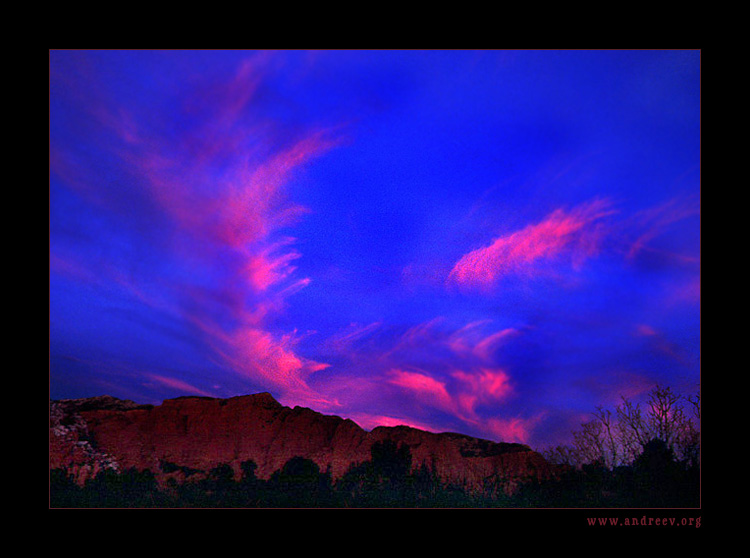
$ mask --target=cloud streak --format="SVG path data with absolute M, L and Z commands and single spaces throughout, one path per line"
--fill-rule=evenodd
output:
M 605 218 L 615 213 L 610 202 L 606 200 L 595 200 L 569 209 L 557 209 L 541 221 L 510 234 L 498 237 L 490 244 L 467 253 L 456 262 L 448 276 L 448 283 L 467 289 L 490 290 L 509 275 L 532 277 L 543 272 L 542 264 L 560 261 L 572 266 L 578 266 L 598 253 L 604 232 L 601 224 Z
M 184 381 L 178 379 L 150 373 L 146 373 L 145 376 L 149 379 L 154 381 L 174 391 L 179 395 L 197 395 L 209 397 L 213 397 L 214 394 L 200 389 Z
M 376 426 L 396 422 L 505 440 L 539 441 L 623 388 L 699 373 L 700 311 L 699 56 L 640 51 L 604 52 L 515 53 L 512 64 L 497 64 L 497 53 L 404 52 L 91 51 L 51 51 L 50 62 L 50 283 L 52 376 L 55 395 L 77 396 L 102 373 L 128 397 L 154 400 L 183 391 L 226 396 L 269 390 L 286 405 L 304 405 Z M 85 367 L 66 357 L 91 358 L 105 366 Z M 660 68 L 658 93 L 643 88 Z M 539 75 L 549 76 L 559 87 L 540 87 Z
M 494 328 L 491 320 L 480 320 L 455 328 L 447 318 L 438 317 L 398 331 L 379 322 L 363 325 L 353 324 L 330 337 L 326 344 L 336 357 L 338 371 L 345 370 L 345 374 L 332 376 L 327 386 L 328 391 L 344 395 L 354 385 L 361 385 L 360 391 L 388 388 L 388 402 L 383 406 L 394 405 L 389 414 L 371 415 L 362 412 L 357 415 L 366 418 L 367 425 L 392 424 L 401 407 L 411 411 L 401 422 L 429 425 L 428 430 L 439 431 L 469 428 L 488 437 L 496 437 L 497 431 L 491 429 L 489 419 L 505 420 L 505 405 L 517 396 L 514 380 L 510 372 L 497 364 L 499 354 L 524 332 L 519 328 Z M 514 432 L 507 431 L 517 442 L 520 427 Z M 436 413 L 444 417 L 440 421 L 434 418 Z M 378 422 L 378 416 L 385 417 L 386 422 Z M 518 419 L 520 424 L 536 424 Z
M 639 212 L 632 219 L 632 226 L 635 238 L 631 243 L 627 253 L 628 259 L 632 260 L 645 251 L 660 251 L 651 243 L 667 232 L 676 224 L 688 218 L 700 215 L 700 200 L 693 196 L 678 196 L 658 205 Z M 672 258 L 686 262 L 697 263 L 697 259 L 690 255 L 672 254 Z
M 156 232 L 162 252 L 162 265 L 169 268 L 170 300 L 150 300 L 141 293 L 149 279 L 146 269 L 128 273 L 127 287 L 142 303 L 191 323 L 225 364 L 260 387 L 315 398 L 305 379 L 326 365 L 296 355 L 296 334 L 272 331 L 269 320 L 284 307 L 285 300 L 308 285 L 311 279 L 295 277 L 295 261 L 303 256 L 294 248 L 295 238 L 278 233 L 296 223 L 308 210 L 290 200 L 285 189 L 301 168 L 337 145 L 329 130 L 290 130 L 254 109 L 258 91 L 269 86 L 276 63 L 273 53 L 262 53 L 240 63 L 232 79 L 199 89 L 187 87 L 173 103 L 173 112 L 159 117 L 128 113 L 101 89 L 87 88 L 84 84 L 98 81 L 81 59 L 79 81 L 61 80 L 57 85 L 66 87 L 96 134 L 108 140 L 99 143 L 100 159 L 110 162 L 110 174 L 128 178 L 130 204 L 122 205 L 122 193 L 111 188 L 103 178 L 87 171 L 87 160 L 56 142 L 51 162 L 52 173 L 73 192 L 122 220 L 139 243 L 149 243 Z M 51 269 L 86 281 L 108 281 L 65 256 L 51 253 Z M 153 230 L 137 228 L 147 215 Z M 109 278 L 126 275 L 119 270 L 110 269 Z

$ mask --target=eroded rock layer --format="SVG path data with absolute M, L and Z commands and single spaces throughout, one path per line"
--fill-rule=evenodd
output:
M 387 440 L 410 447 L 413 468 L 426 464 L 441 480 L 469 488 L 483 489 L 492 484 L 509 491 L 520 482 L 533 478 L 546 478 L 553 474 L 553 468 L 542 456 L 521 444 L 498 443 L 453 433 L 436 434 L 404 426 L 376 428 L 369 433 L 350 420 L 321 414 L 307 408 L 282 406 L 268 392 L 226 399 L 187 397 L 165 400 L 160 406 L 142 405 L 105 396 L 97 398 L 51 402 L 50 423 L 50 468 L 67 468 L 81 483 L 107 468 L 122 471 L 130 468 L 152 471 L 160 482 L 172 477 L 179 481 L 222 464 L 229 464 L 239 477 L 242 462 L 254 461 L 258 478 L 267 479 L 293 457 L 304 457 L 313 461 L 336 481 L 352 466 L 371 459 L 370 449 L 375 442 Z

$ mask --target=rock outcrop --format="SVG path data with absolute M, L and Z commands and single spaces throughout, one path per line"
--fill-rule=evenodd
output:
M 336 481 L 352 466 L 371 459 L 370 449 L 375 442 L 387 440 L 410 447 L 413 468 L 426 464 L 441 480 L 470 489 L 482 489 L 491 484 L 510 492 L 519 482 L 532 478 L 548 478 L 555 470 L 542 456 L 521 444 L 496 443 L 453 433 L 436 434 L 404 426 L 376 428 L 369 433 L 350 420 L 321 414 L 308 408 L 283 406 L 267 393 L 228 398 L 186 397 L 166 400 L 159 406 L 142 405 L 105 396 L 91 399 L 52 401 L 50 417 L 50 467 L 66 469 L 81 483 L 103 470 L 151 470 L 162 483 L 170 478 L 181 481 L 222 464 L 229 464 L 239 477 L 242 462 L 253 460 L 257 466 L 256 476 L 267 479 L 293 457 L 304 457 L 313 461 Z
M 64 468 L 79 482 L 82 483 L 94 477 L 102 471 L 107 470 L 120 471 L 116 457 L 100 450 L 92 443 L 88 425 L 81 413 L 90 410 L 105 410 L 122 411 L 141 408 L 148 408 L 153 406 L 142 406 L 130 401 L 117 399 L 110 396 L 101 396 L 86 399 L 55 401 L 50 402 L 49 432 L 50 464 L 51 469 Z

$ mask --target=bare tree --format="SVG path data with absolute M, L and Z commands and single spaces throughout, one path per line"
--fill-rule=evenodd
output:
M 680 436 L 677 441 L 678 448 L 681 454 L 682 458 L 692 465 L 700 465 L 700 450 L 701 438 L 700 431 L 701 409 L 701 397 L 699 393 L 687 398 L 689 404 L 692 411 L 692 419 L 686 420 L 685 426 L 681 431 Z
M 669 387 L 662 387 L 657 385 L 649 395 L 647 420 L 652 437 L 664 441 L 668 447 L 674 449 L 675 443 L 686 423 L 686 419 L 681 397 L 677 394 L 673 393 Z
M 601 432 L 603 439 L 603 451 L 602 460 L 604 465 L 609 468 L 613 468 L 621 464 L 621 450 L 616 435 L 616 424 L 611 411 L 602 406 L 598 406 L 594 414 L 594 418 L 601 426 Z
M 698 420 L 702 419 L 701 418 L 701 395 L 702 394 L 698 393 L 694 396 L 694 400 L 691 399 L 691 404 L 692 402 L 695 408 L 695 413 Z
M 574 445 L 577 455 L 582 463 L 599 463 L 606 466 L 606 436 L 605 429 L 600 421 L 596 419 L 583 423 L 580 430 L 574 434 Z
M 640 405 L 629 400 L 621 396 L 622 403 L 616 407 L 616 411 L 618 419 L 618 440 L 621 448 L 621 452 L 626 463 L 632 462 L 640 453 L 650 437 L 645 425 Z
M 601 406 L 597 407 L 592 419 L 582 424 L 580 430 L 573 434 L 573 446 L 565 449 L 559 446 L 549 453 L 556 461 L 577 466 L 597 462 L 608 468 L 631 464 L 643 451 L 646 444 L 655 439 L 661 440 L 674 454 L 676 458 L 692 465 L 699 464 L 700 452 L 700 395 L 685 398 L 673 392 L 670 388 L 657 385 L 650 392 L 643 408 L 640 404 L 623 397 L 614 412 Z
M 580 466 L 582 461 L 578 451 L 575 447 L 568 445 L 557 445 L 557 446 L 544 450 L 542 453 L 546 460 L 557 465 L 563 465 L 574 468 Z

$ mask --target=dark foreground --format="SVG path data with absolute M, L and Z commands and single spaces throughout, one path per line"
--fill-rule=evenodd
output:
M 335 482 L 311 460 L 299 457 L 290 460 L 268 480 L 256 478 L 253 461 L 244 462 L 239 480 L 229 465 L 219 466 L 207 472 L 179 470 L 183 482 L 169 481 L 161 486 L 151 471 L 102 472 L 83 486 L 76 485 L 63 469 L 52 470 L 50 478 L 50 508 L 408 508 L 700 508 L 700 469 L 674 460 L 669 453 L 656 446 L 643 453 L 632 465 L 611 470 L 595 465 L 563 471 L 555 480 L 520 483 L 509 495 L 504 487 L 488 486 L 478 493 L 442 483 L 426 468 L 411 469 L 411 456 L 407 447 L 385 444 L 373 449 L 371 460 L 352 468 Z M 176 466 L 162 462 L 161 472 L 176 472 Z

